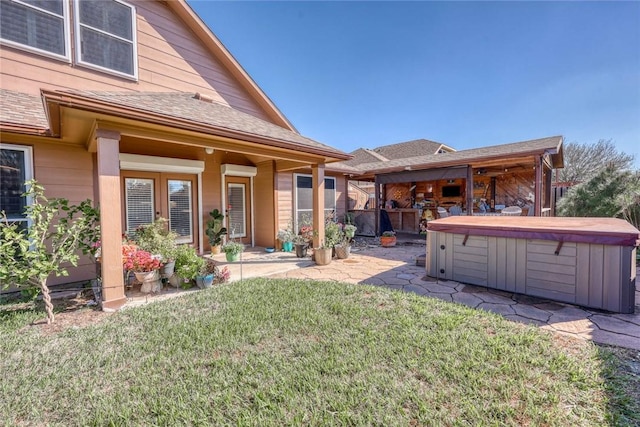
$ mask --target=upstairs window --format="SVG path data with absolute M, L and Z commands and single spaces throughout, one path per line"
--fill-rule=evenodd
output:
M 77 63 L 130 78 L 137 78 L 136 28 L 135 23 L 136 14 L 134 7 L 118 0 L 75 0 L 76 47 Z
M 0 0 L 0 38 L 2 42 L 9 45 L 62 59 L 69 59 L 69 33 L 67 15 L 67 2 L 62 0 Z

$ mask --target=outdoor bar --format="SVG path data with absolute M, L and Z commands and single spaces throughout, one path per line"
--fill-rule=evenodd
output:
M 636 249 L 640 244 L 640 231 L 624 220 L 611 218 L 507 217 L 458 216 L 428 222 L 426 266 L 428 276 L 559 301 L 618 313 L 633 313 L 635 307 Z

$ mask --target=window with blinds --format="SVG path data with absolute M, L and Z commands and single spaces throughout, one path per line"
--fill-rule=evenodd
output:
M 29 200 L 22 196 L 26 190 L 25 181 L 33 178 L 32 174 L 31 147 L 5 144 L 0 144 L 0 190 L 0 211 L 4 211 L 8 221 L 11 223 L 19 223 L 20 229 L 26 229 L 28 225 L 28 221 L 25 215 L 25 209 Z
M 230 238 L 247 237 L 246 218 L 245 189 L 245 184 L 230 183 L 228 186 L 228 201 L 231 208 L 228 212 L 228 233 Z
M 20 48 L 24 48 L 51 56 L 52 55 L 59 58 L 68 59 L 69 55 L 67 44 L 67 35 L 68 31 L 66 19 L 67 11 L 66 3 L 61 0 L 29 0 L 17 1 L 1 0 L 0 5 L 0 36 L 2 41 Z
M 155 218 L 154 185 L 154 179 L 125 178 L 125 185 L 126 221 L 126 228 L 127 232 L 133 232 L 138 226 L 152 223 Z
M 295 174 L 295 200 L 296 214 L 295 216 L 296 222 L 295 226 L 297 230 L 303 224 L 307 224 L 311 222 L 313 211 L 313 199 L 312 176 L 307 175 Z M 325 218 L 335 220 L 336 200 L 336 180 L 332 177 L 325 177 L 325 200 L 324 204 Z
M 179 236 L 177 240 L 180 243 L 189 243 L 193 242 L 193 226 L 192 203 L 192 182 L 187 180 L 168 180 L 169 223 L 170 230 L 175 232 Z
M 78 62 L 84 64 L 132 77 L 137 77 L 136 62 L 135 23 L 136 13 L 133 7 L 119 0 L 106 0 L 100 1 L 76 0 L 75 4 L 76 18 L 76 48 L 79 53 Z

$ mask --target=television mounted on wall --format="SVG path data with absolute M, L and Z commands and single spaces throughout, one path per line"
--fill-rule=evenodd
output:
M 461 195 L 461 186 L 457 185 L 455 186 L 443 186 L 442 189 L 442 197 L 460 197 Z

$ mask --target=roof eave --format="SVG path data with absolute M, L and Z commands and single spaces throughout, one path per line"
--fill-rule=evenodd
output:
M 240 131 L 201 123 L 141 110 L 83 96 L 78 94 L 66 93 L 43 89 L 42 94 L 47 110 L 53 105 L 57 105 L 96 113 L 100 113 L 126 119 L 135 119 L 154 124 L 161 125 L 222 137 L 232 138 L 277 148 L 294 150 L 314 155 L 325 157 L 327 162 L 347 160 L 351 158 L 349 154 L 301 145 L 296 143 Z

